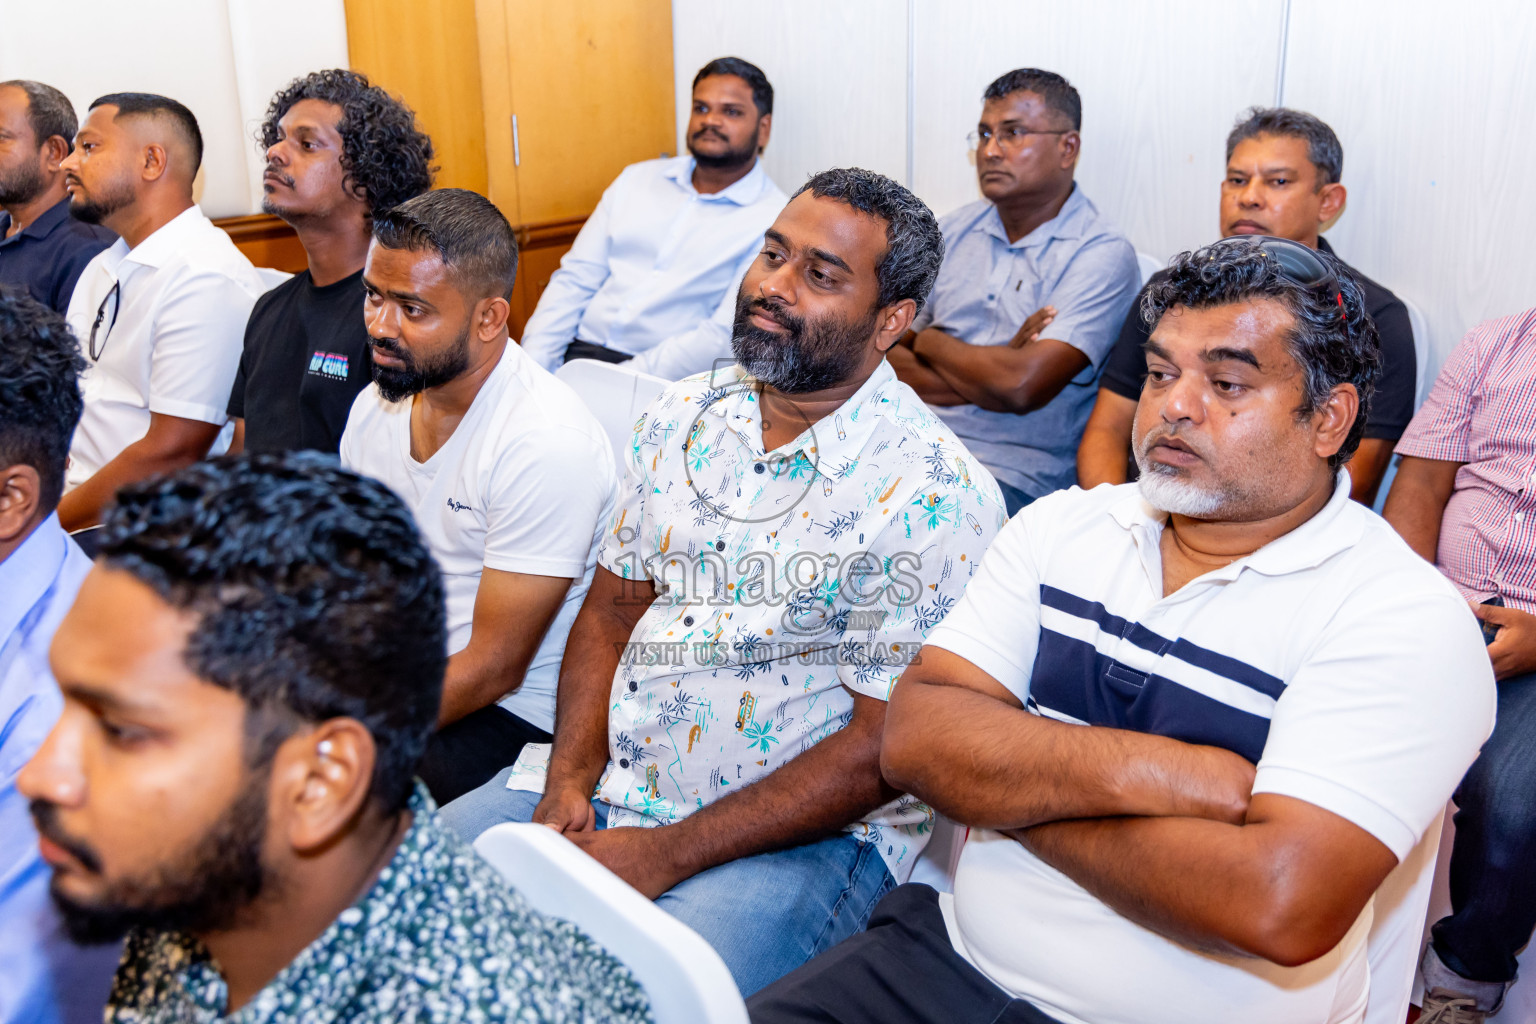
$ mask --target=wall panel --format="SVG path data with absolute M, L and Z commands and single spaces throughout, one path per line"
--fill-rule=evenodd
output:
M 1526 178 L 1536 161 L 1536 67 L 1536 16 L 1522 0 L 1487 0 L 1450 9 L 1426 0 L 1400 0 L 1387 17 L 1379 4 L 1341 4 L 1327 0 L 1293 0 L 1284 98 L 1287 104 L 1312 111 L 1332 125 L 1345 145 L 1344 182 L 1350 190 L 1347 211 L 1329 236 L 1341 254 L 1361 270 L 1419 306 L 1427 318 L 1435 366 L 1474 323 L 1536 305 L 1529 241 L 1536 236 L 1536 210 Z
M 733 0 L 673 0 L 674 62 L 677 85 L 678 152 L 683 152 L 693 77 L 703 64 L 719 56 L 739 56 L 761 67 L 775 88 L 774 129 L 763 162 L 770 176 L 785 192 L 793 192 L 811 174 L 831 167 L 858 165 L 904 180 L 906 163 L 907 9 L 906 0 L 781 0 L 770 7 Z
M 1083 105 L 1083 148 L 1077 180 L 1088 196 L 1125 231 L 1139 249 L 1159 258 L 1213 240 L 1218 234 L 1218 188 L 1224 167 L 1224 138 L 1238 112 L 1250 105 L 1273 102 L 1283 9 L 1281 0 L 1230 0 L 1219 5 L 1178 0 L 1079 0 L 1069 4 L 1040 0 L 945 0 L 943 4 L 918 2 L 914 6 L 914 188 L 940 214 L 979 197 L 964 137 L 975 126 L 985 85 L 1007 70 L 1031 65 L 1064 74 L 1081 93 Z

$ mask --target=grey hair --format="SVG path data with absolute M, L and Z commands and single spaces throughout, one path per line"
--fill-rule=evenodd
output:
M 424 192 L 390 209 L 374 213 L 373 238 L 386 249 L 435 252 L 458 281 L 484 296 L 512 297 L 519 253 L 514 232 L 498 208 L 483 196 L 465 189 L 447 188 Z
M 1047 108 L 1066 118 L 1074 130 L 1081 130 L 1081 99 L 1077 90 L 1061 74 L 1034 68 L 1023 68 L 1009 71 L 992 82 L 984 92 L 983 101 L 1001 99 L 1013 93 L 1023 91 L 1031 92 L 1040 96 Z
M 943 261 L 944 239 L 931 209 L 906 188 L 886 176 L 861 168 L 838 168 L 817 173 L 797 190 L 792 199 L 808 191 L 815 197 L 832 199 L 885 220 L 887 247 L 876 266 L 879 289 L 877 308 L 883 308 L 902 300 L 912 299 L 919 313 L 926 303 Z
M 1227 137 L 1226 157 L 1229 161 L 1237 145 L 1248 139 L 1263 135 L 1303 139 L 1308 143 L 1308 159 L 1317 170 L 1319 187 L 1341 181 L 1343 161 L 1342 145 L 1333 130 L 1322 120 L 1307 112 L 1281 107 L 1268 108 L 1256 106 L 1242 114 Z
M 58 136 L 64 140 L 69 151 L 73 150 L 75 136 L 78 130 L 77 115 L 69 99 L 57 88 L 33 80 L 11 80 L 0 82 L 0 86 L 10 86 L 20 89 L 28 97 L 28 122 L 34 134 L 34 143 L 40 149 L 49 137 Z
M 1177 307 L 1200 309 L 1239 303 L 1256 297 L 1280 300 L 1294 317 L 1287 346 L 1303 372 L 1303 404 L 1295 411 L 1300 418 L 1313 414 L 1339 384 L 1352 383 L 1360 397 L 1357 415 L 1343 446 L 1328 460 L 1334 469 L 1350 459 L 1362 438 L 1381 365 L 1379 334 L 1366 308 L 1364 293 L 1352 271 L 1338 259 L 1320 251 L 1315 254 L 1334 276 L 1339 291 L 1302 285 L 1286 275 L 1279 261 L 1252 238 L 1233 237 L 1174 258 L 1165 277 L 1152 280 L 1140 305 L 1143 320 L 1153 328 L 1168 310 Z

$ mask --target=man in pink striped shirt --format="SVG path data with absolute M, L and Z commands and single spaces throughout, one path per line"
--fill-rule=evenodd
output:
M 1461 590 L 1482 622 L 1499 687 L 1496 728 L 1457 792 L 1456 834 L 1450 869 L 1453 914 L 1436 923 L 1423 966 L 1426 991 L 1423 1020 L 1478 1024 L 1497 1009 L 1516 972 L 1516 955 L 1536 929 L 1536 725 L 1536 309 L 1475 327 L 1454 351 L 1395 451 L 1403 459 L 1384 511 L 1387 519 L 1416 551 L 1433 562 Z

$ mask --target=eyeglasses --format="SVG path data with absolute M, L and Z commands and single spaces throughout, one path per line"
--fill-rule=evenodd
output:
M 89 337 L 89 348 L 92 361 L 99 361 L 101 355 L 104 351 L 107 339 L 116 321 L 121 302 L 120 282 L 114 281 L 112 287 L 102 301 L 92 325 Z M 107 316 L 108 303 L 112 303 L 111 318 L 105 330 L 100 332 L 100 347 L 98 348 L 98 332 Z
M 1243 240 L 1260 248 L 1273 258 L 1285 278 L 1305 288 L 1316 290 L 1334 299 L 1340 310 L 1341 316 L 1347 323 L 1348 318 L 1339 281 L 1335 274 L 1312 248 L 1289 239 L 1271 236 L 1262 236 Z
M 978 151 L 995 139 L 1004 152 L 1015 152 L 1022 146 L 1026 138 L 1031 135 L 1059 135 L 1069 133 L 1071 129 L 1055 130 L 1037 130 L 1025 128 L 1021 126 L 1008 126 L 997 133 L 987 130 L 974 130 L 965 137 L 971 151 Z

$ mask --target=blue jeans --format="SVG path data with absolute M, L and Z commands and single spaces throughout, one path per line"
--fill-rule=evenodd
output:
M 1496 728 L 1456 792 L 1455 836 L 1449 871 L 1452 914 L 1432 926 L 1432 948 L 1439 961 L 1460 979 L 1441 978 L 1442 985 L 1475 997 L 1481 1009 L 1493 1009 L 1516 974 L 1516 954 L 1531 939 L 1536 923 L 1536 672 L 1498 683 Z M 1426 983 L 1436 983 L 1426 970 Z
M 1010 519 L 1022 509 L 1034 501 L 1035 497 L 1027 494 L 1023 491 L 999 480 L 997 482 L 1004 499 L 1006 512 Z
M 750 856 L 713 867 L 679 884 L 655 900 L 658 906 L 700 934 L 720 954 L 744 996 L 748 996 L 865 927 L 875 905 L 895 884 L 874 844 L 864 843 L 845 833 L 793 848 Z M 484 830 L 506 821 L 529 821 L 541 795 L 505 789 L 510 767 L 489 782 L 443 807 L 442 814 L 448 826 L 467 842 L 473 842 Z M 594 799 L 598 829 L 606 827 L 609 805 Z

